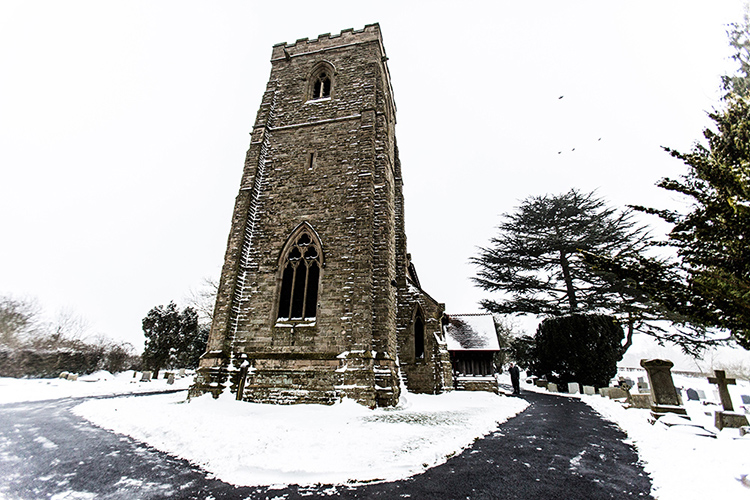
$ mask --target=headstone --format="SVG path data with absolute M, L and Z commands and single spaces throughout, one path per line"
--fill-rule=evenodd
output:
M 600 388 L 599 391 L 600 396 L 604 397 L 608 397 L 609 396 L 609 392 L 611 388 L 607 387 L 605 388 Z
M 67 376 L 67 380 L 72 381 L 77 381 L 78 377 L 78 374 L 70 373 Z
M 141 382 L 149 382 L 151 381 L 152 373 L 151 371 L 144 371 L 142 375 Z
M 550 392 L 558 392 L 558 388 L 557 384 L 553 383 L 547 383 L 547 390 Z
M 724 411 L 715 411 L 715 426 L 720 430 L 725 427 L 736 428 L 740 428 L 749 424 L 747 417 L 743 414 L 735 413 L 728 388 L 728 385 L 736 385 L 735 379 L 726 377 L 725 371 L 721 370 L 714 370 L 715 377 L 708 377 L 709 382 L 718 386 L 719 394 Z
M 646 393 L 638 393 L 636 394 L 631 394 L 628 400 L 632 408 L 646 409 L 650 409 L 652 403 L 650 394 Z
M 724 370 L 715 370 L 715 377 L 709 377 L 707 381 L 718 386 L 721 403 L 725 411 L 733 411 L 734 409 L 730 394 L 728 389 L 728 385 L 735 385 L 736 383 L 735 378 L 727 378 Z
M 576 394 L 580 393 L 580 387 L 578 383 L 574 382 L 572 383 L 568 383 L 568 393 L 572 394 Z
M 688 402 L 689 401 L 699 401 L 700 399 L 698 392 L 694 389 L 690 388 L 686 390 Z
M 69 372 L 63 371 L 65 372 L 61 372 L 59 376 L 60 379 L 67 379 Z
M 630 395 L 628 391 L 619 387 L 610 387 L 607 396 L 611 399 L 627 399 Z
M 671 374 L 671 369 L 674 365 L 670 360 L 654 359 L 650 360 L 642 359 L 640 363 L 643 368 L 646 369 L 649 382 L 652 390 L 651 394 L 652 402 L 651 408 L 653 417 L 657 418 L 667 413 L 675 413 L 681 415 L 687 415 L 686 410 L 682 406 L 679 395 L 675 387 Z
M 644 377 L 638 377 L 638 382 L 637 387 L 638 385 L 638 391 L 642 393 L 649 393 L 650 389 L 648 384 L 645 380 Z
M 186 373 L 186 369 L 184 368 L 180 368 L 178 372 L 178 375 L 180 378 L 185 377 Z
M 167 384 L 169 385 L 173 385 L 175 381 L 175 374 L 170 372 L 167 380 Z
M 589 395 L 594 395 L 596 394 L 596 390 L 595 387 L 591 386 L 587 386 L 585 385 L 584 384 L 583 389 L 584 394 Z
M 698 389 L 696 391 L 700 400 L 705 400 L 706 398 L 706 396 L 705 391 Z
M 635 384 L 633 380 L 628 378 L 623 377 L 619 377 L 618 382 L 618 386 L 623 389 L 628 390 L 629 390 L 636 385 Z
M 745 405 L 749 405 L 750 403 L 750 395 L 741 395 L 741 400 L 744 406 Z
M 546 380 L 542 379 L 538 379 L 535 381 L 535 385 L 538 387 L 542 388 L 546 388 L 548 384 L 548 383 Z

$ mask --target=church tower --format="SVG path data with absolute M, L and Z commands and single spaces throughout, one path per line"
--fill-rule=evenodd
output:
M 370 407 L 397 404 L 401 378 L 411 391 L 436 393 L 452 386 L 450 364 L 442 332 L 443 306 L 421 290 L 416 272 L 406 251 L 401 171 L 395 137 L 396 110 L 379 24 L 372 24 L 359 31 L 350 30 L 273 46 L 270 78 L 254 125 L 232 221 L 207 349 L 201 360 L 192 394 L 230 390 L 240 400 L 277 403 L 313 402 L 330 404 L 346 396 Z

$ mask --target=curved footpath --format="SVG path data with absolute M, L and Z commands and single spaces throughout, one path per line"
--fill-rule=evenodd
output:
M 577 399 L 545 394 L 524 393 L 523 397 L 532 404 L 523 413 L 501 425 L 498 429 L 446 463 L 407 480 L 358 486 L 328 486 L 275 488 L 237 487 L 212 478 L 199 468 L 126 437 L 95 427 L 68 410 L 81 402 L 73 399 L 0 405 L 0 499 L 86 498 L 107 499 L 296 499 L 320 497 L 330 498 L 497 499 L 603 499 L 650 498 L 650 480 L 639 465 L 635 450 L 622 441 L 627 436 L 614 425 L 601 419 L 591 408 Z

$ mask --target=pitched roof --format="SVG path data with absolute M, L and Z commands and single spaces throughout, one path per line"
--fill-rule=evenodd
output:
M 464 351 L 471 350 L 494 351 L 500 351 L 499 343 L 492 314 L 487 313 L 482 314 L 466 314 L 448 315 L 448 322 L 444 327 L 448 351 Z

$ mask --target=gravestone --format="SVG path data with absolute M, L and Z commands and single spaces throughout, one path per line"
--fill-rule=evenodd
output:
M 671 369 L 674 365 L 670 360 L 654 359 L 650 360 L 642 359 L 640 363 L 643 368 L 646 369 L 649 382 L 652 390 L 651 393 L 652 402 L 651 409 L 652 416 L 657 419 L 666 413 L 674 413 L 680 415 L 688 415 L 682 404 L 671 375 Z
M 706 396 L 705 391 L 698 389 L 696 391 L 700 400 L 705 400 L 706 398 Z
M 741 395 L 741 400 L 744 406 L 745 405 L 749 405 L 750 403 L 750 395 Z
M 699 401 L 700 399 L 698 392 L 694 389 L 690 388 L 686 391 L 688 401 Z
M 619 377 L 618 382 L 618 386 L 623 389 L 628 390 L 635 386 L 635 384 L 633 380 L 628 378 L 623 377 Z
M 606 395 L 611 399 L 627 399 L 630 395 L 629 391 L 619 387 L 610 387 Z
M 584 394 L 589 395 L 594 395 L 596 394 L 596 390 L 595 387 L 591 386 L 584 385 L 583 388 L 583 390 Z
M 67 380 L 72 381 L 77 381 L 78 377 L 78 374 L 70 373 L 67 376 Z
M 173 373 L 169 373 L 167 380 L 167 384 L 169 385 L 173 385 L 175 381 L 175 374 Z
M 645 381 L 644 377 L 638 377 L 638 391 L 642 393 L 649 393 L 650 389 L 649 384 Z
M 543 388 L 547 388 L 548 383 L 546 380 L 542 379 L 538 379 L 535 381 L 535 385 L 538 387 Z
M 709 382 L 718 386 L 719 394 L 724 411 L 715 411 L 715 426 L 720 430 L 725 427 L 734 428 L 738 428 L 749 425 L 747 418 L 744 414 L 735 413 L 728 388 L 728 385 L 736 385 L 735 379 L 726 377 L 725 371 L 721 370 L 714 370 L 715 377 L 708 377 Z
M 737 381 L 733 378 L 727 378 L 724 370 L 715 370 L 715 377 L 708 377 L 709 383 L 714 384 L 718 386 L 719 394 L 722 405 L 725 411 L 733 411 L 734 409 L 730 394 L 728 388 L 729 385 L 735 385 Z
M 180 378 L 185 377 L 186 373 L 186 369 L 184 368 L 180 368 L 178 372 L 178 375 Z
M 609 392 L 611 388 L 607 387 L 605 388 L 600 388 L 599 391 L 600 396 L 604 397 L 608 397 L 609 396 Z
M 547 390 L 550 392 L 558 392 L 558 388 L 557 384 L 553 383 L 547 383 Z
M 636 394 L 631 394 L 628 400 L 632 408 L 646 409 L 650 409 L 652 404 L 651 397 L 649 393 L 638 393 Z
M 59 376 L 60 379 L 67 379 L 69 372 L 63 371 L 65 372 L 61 372 Z
M 576 394 L 580 393 L 580 387 L 578 383 L 574 382 L 572 383 L 568 383 L 568 393 L 572 394 Z
M 141 382 L 150 382 L 152 377 L 152 372 L 150 371 L 144 371 L 142 375 Z

